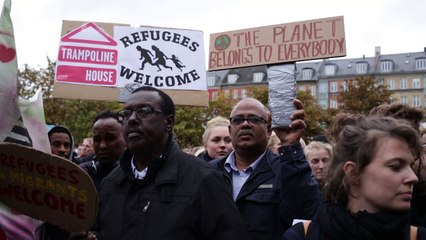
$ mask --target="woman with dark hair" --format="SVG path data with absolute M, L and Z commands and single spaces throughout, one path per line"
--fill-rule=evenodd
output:
M 284 239 L 345 240 L 359 239 L 370 240 L 393 240 L 426 239 L 425 228 L 410 227 L 409 213 L 414 184 L 419 180 L 410 166 L 421 157 L 422 147 L 419 140 L 419 134 L 408 122 L 388 117 L 360 117 L 354 122 L 343 127 L 333 148 L 333 154 L 325 184 L 325 200 L 320 206 L 311 222 L 297 224 L 286 231 Z

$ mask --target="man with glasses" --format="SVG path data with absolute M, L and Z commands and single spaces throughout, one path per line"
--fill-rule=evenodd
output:
M 279 156 L 267 149 L 268 140 L 272 133 L 271 124 L 271 115 L 268 109 L 258 100 L 251 98 L 247 98 L 240 101 L 231 111 L 229 131 L 234 149 L 227 157 L 209 162 L 214 167 L 227 175 L 234 200 L 242 215 L 248 228 L 250 240 L 259 239 L 265 240 L 280 239 L 285 230 L 290 227 L 294 219 L 310 219 L 314 212 L 321 198 L 318 186 L 311 176 L 311 170 L 308 163 L 305 159 L 304 153 L 299 141 L 306 127 L 304 120 L 304 110 L 300 101 L 295 100 L 296 109 L 293 113 L 291 125 L 284 129 L 274 129 L 280 140 Z
M 118 112 L 119 119 L 123 124 L 123 134 L 127 147 L 119 161 L 119 167 L 114 170 L 102 181 L 99 194 L 100 200 L 97 229 L 103 240 L 130 239 L 192 240 L 199 239 L 225 240 L 246 239 L 247 232 L 240 214 L 227 190 L 225 176 L 210 168 L 208 164 L 194 156 L 187 154 L 180 150 L 173 138 L 173 129 L 175 118 L 175 108 L 172 99 L 162 91 L 151 87 L 144 86 L 135 90 L 124 105 L 124 109 Z

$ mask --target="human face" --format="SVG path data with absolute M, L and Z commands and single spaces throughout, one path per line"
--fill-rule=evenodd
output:
M 227 155 L 232 149 L 232 145 L 228 127 L 224 126 L 217 126 L 212 129 L 210 134 L 205 145 L 205 148 L 209 156 L 213 159 L 219 158 Z
M 128 120 L 123 121 L 123 131 L 124 139 L 127 143 L 127 147 L 131 150 L 133 154 L 139 153 L 143 155 L 161 154 L 165 147 L 167 140 L 167 138 L 172 130 L 173 118 L 172 116 L 166 116 L 160 112 L 154 112 L 150 115 L 144 118 L 137 117 L 134 110 Z M 123 109 L 130 109 L 135 110 L 147 106 L 157 109 L 161 109 L 162 100 L 159 94 L 153 91 L 140 91 L 131 95 L 125 104 Z
M 68 159 L 71 151 L 71 140 L 67 133 L 57 132 L 56 133 L 52 133 L 50 136 L 50 143 L 52 154 L 55 155 L 66 158 Z
M 350 198 L 349 203 L 351 206 L 351 201 L 357 205 L 359 209 L 364 209 L 371 213 L 387 211 L 398 211 L 409 210 L 412 197 L 413 185 L 418 179 L 410 166 L 415 160 L 407 143 L 398 139 L 391 137 L 383 137 L 380 141 L 372 161 L 368 164 L 360 175 L 359 180 L 359 187 L 358 198 Z
M 82 144 L 81 145 L 81 153 L 80 157 L 82 157 L 90 155 L 94 153 L 94 150 L 92 145 L 89 141 L 88 139 L 84 139 Z M 79 148 L 80 150 L 80 145 Z
M 262 121 L 256 124 L 246 120 L 241 123 L 242 124 L 236 125 L 231 124 L 229 128 L 232 144 L 236 151 L 246 151 L 255 152 L 260 154 L 266 149 L 268 141 L 269 136 L 271 135 L 272 131 L 268 123 L 264 121 Z M 268 112 L 260 102 L 254 99 L 247 98 L 240 101 L 234 108 L 231 113 L 231 118 L 238 116 L 242 116 L 247 119 L 250 116 L 255 116 L 263 118 L 264 120 L 268 119 Z
M 309 164 L 311 168 L 312 172 L 316 180 L 320 181 L 322 180 L 328 169 L 329 164 L 330 156 L 327 150 L 323 149 L 312 149 L 309 151 L 308 158 Z
M 123 137 L 122 126 L 116 119 L 112 118 L 107 118 L 103 119 L 100 119 L 94 123 L 93 130 L 93 147 L 96 154 L 98 160 L 101 164 L 106 163 L 111 163 L 117 161 L 120 156 L 125 149 L 125 142 Z

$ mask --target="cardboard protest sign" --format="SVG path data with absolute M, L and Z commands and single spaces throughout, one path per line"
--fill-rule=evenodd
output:
M 88 174 L 77 165 L 68 160 L 39 151 L 32 148 L 10 143 L 0 143 L 0 202 L 21 213 L 40 220 L 52 223 L 72 232 L 76 232 L 89 230 L 94 225 L 96 218 L 98 206 L 98 199 L 95 187 Z
M 262 65 L 267 65 L 279 63 L 343 56 L 346 56 L 346 51 L 343 16 L 283 24 L 218 33 L 210 34 L 209 62 L 209 71 L 216 70 Z
M 173 29 L 149 27 L 131 27 L 127 25 L 119 24 L 67 21 L 63 21 L 62 34 L 58 57 L 53 97 L 97 100 L 118 101 L 124 102 L 135 88 L 142 86 L 150 86 L 162 89 L 169 94 L 177 105 L 184 105 L 207 106 L 208 102 L 203 36 L 201 31 L 178 29 Z

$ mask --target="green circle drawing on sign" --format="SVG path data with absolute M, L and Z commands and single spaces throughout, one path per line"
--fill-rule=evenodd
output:
M 224 34 L 219 36 L 215 39 L 215 41 L 214 46 L 216 50 L 220 51 L 224 50 L 228 48 L 231 42 L 231 39 L 228 35 Z

